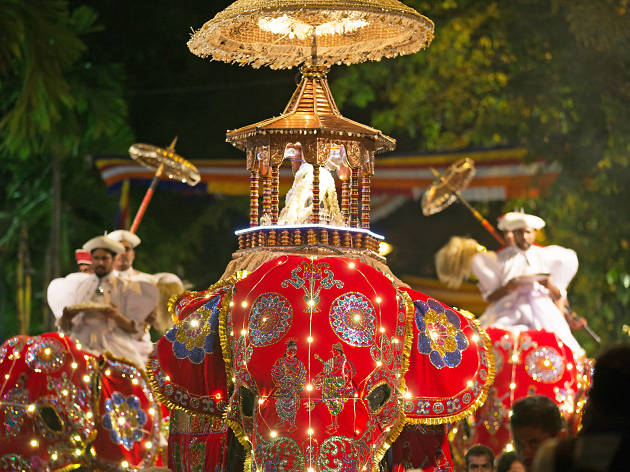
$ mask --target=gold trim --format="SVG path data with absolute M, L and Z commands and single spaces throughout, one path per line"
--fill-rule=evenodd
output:
M 406 307 L 405 328 L 405 336 L 403 342 L 402 355 L 400 373 L 400 383 L 399 385 L 400 391 L 405 391 L 406 387 L 405 376 L 408 370 L 410 361 L 410 355 L 413 342 L 413 336 L 412 321 L 415 311 L 413 301 L 408 293 L 402 290 L 396 289 L 396 292 L 402 295 Z M 378 464 L 389 448 L 391 447 L 402 431 L 407 423 L 407 418 L 404 411 L 404 404 L 399 403 L 400 411 L 398 419 L 392 427 L 384 442 L 375 454 L 372 466 L 372 472 L 378 472 Z M 398 312 L 398 306 L 395 311 Z
M 73 470 L 75 470 L 81 467 L 85 466 L 85 464 L 72 464 L 56 469 L 51 469 L 55 472 L 69 472 Z

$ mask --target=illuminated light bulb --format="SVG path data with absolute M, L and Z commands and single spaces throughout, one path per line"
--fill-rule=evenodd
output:
M 511 358 L 512 362 L 516 363 L 517 361 L 518 363 L 518 354 L 513 354 Z
M 199 326 L 199 321 L 196 319 L 194 319 L 190 321 L 190 323 L 191 327 L 195 328 Z
M 381 303 L 382 302 L 382 298 L 379 296 L 377 296 L 375 300 L 376 300 L 377 303 Z
M 268 318 L 264 317 L 262 319 L 263 322 L 267 321 L 267 319 Z
M 249 441 L 249 437 L 248 436 L 244 436 L 244 440 L 247 441 Z
M 83 451 L 79 448 L 77 448 L 76 450 L 75 448 L 74 455 L 78 457 L 81 456 L 82 452 Z
M 48 356 L 51 354 L 51 349 L 48 347 L 44 349 L 44 354 Z
M 242 307 L 245 308 L 248 306 L 247 302 L 245 301 L 244 300 L 241 304 Z
M 307 433 L 309 436 L 314 434 L 314 430 L 312 428 L 308 428 Z
M 234 306 L 234 302 L 232 301 L 230 301 L 229 304 L 230 307 L 233 307 Z
M 247 335 L 247 331 L 246 329 L 242 329 L 240 332 L 241 336 L 245 336 Z
M 376 362 L 377 367 L 378 367 L 382 366 L 382 362 L 380 360 Z
M 357 429 L 356 431 L 355 429 L 355 434 L 359 435 L 360 433 L 361 432 Z
M 388 426 L 389 427 L 386 427 L 385 431 L 388 432 L 392 429 Z
M 75 435 L 73 439 L 78 442 L 79 441 L 81 441 L 81 436 L 79 435 Z
M 145 446 L 147 449 L 151 449 L 153 446 L 152 442 L 151 441 L 147 441 L 145 442 Z
M 64 396 L 68 396 L 68 392 L 69 393 L 67 389 L 63 389 L 65 390 L 62 390 L 62 395 Z
M 82 348 L 81 344 L 77 342 L 76 344 L 76 348 L 80 350 Z
M 354 393 L 354 397 L 357 398 L 358 398 L 358 393 Z
M 309 384 L 306 385 L 306 390 L 310 392 L 311 391 L 313 390 L 313 385 L 309 383 Z
M 458 431 L 458 430 L 457 428 L 453 428 L 452 431 L 453 434 L 456 435 Z
M 513 450 L 514 448 L 512 443 L 508 443 L 505 447 L 505 451 L 508 452 L 514 451 Z
M 232 377 L 232 382 L 235 382 L 236 380 L 236 378 L 234 377 Z
M 31 447 L 33 447 L 35 448 L 39 446 L 39 443 L 37 439 L 32 439 L 30 442 Z
M 230 336 L 234 336 L 234 331 L 231 331 L 230 334 Z
M 315 306 L 315 300 L 311 299 L 309 299 L 307 303 L 308 306 L 311 307 Z
M 307 472 L 315 472 L 315 469 L 313 467 L 309 467 L 307 470 Z
M 361 316 L 359 314 L 355 314 L 353 318 L 354 321 L 357 322 L 361 320 Z
M 137 378 L 133 378 L 132 380 L 132 384 L 137 385 L 139 382 Z
M 84 356 L 84 360 L 88 360 L 89 359 L 88 355 L 84 355 L 83 358 Z
M 36 407 L 34 407 L 36 406 L 32 404 L 27 407 L 27 411 L 28 413 L 32 413 L 34 412 Z
M 383 333 L 385 332 L 385 328 L 384 327 L 380 327 L 379 331 L 382 333 Z
M 79 365 L 75 362 L 72 362 L 71 367 L 72 369 L 76 369 L 78 366 Z
M 411 393 L 409 391 L 405 391 L 403 395 L 403 397 L 407 399 L 411 398 Z
M 471 337 L 473 342 L 478 342 L 480 338 L 479 337 L 477 334 L 475 334 Z
M 264 399 L 263 398 L 259 398 L 258 401 L 259 404 L 263 404 L 264 403 Z
M 51 460 L 56 461 L 58 457 L 58 454 L 55 452 L 54 451 L 51 455 Z
M 274 430 L 273 429 L 270 433 L 270 437 L 274 438 L 277 437 L 277 432 Z
M 472 380 L 468 380 L 467 385 L 468 387 L 472 387 L 473 386 L 473 382 Z
M 91 419 L 93 417 L 93 413 L 90 411 L 89 411 L 86 413 L 86 417 L 89 419 Z
M 508 413 L 508 416 L 511 418 L 513 414 L 514 413 L 510 410 Z
M 66 336 L 62 333 L 60 333 L 59 336 L 60 338 L 64 338 Z
M 215 399 L 217 400 L 221 400 L 222 396 L 223 395 L 219 392 L 218 391 L 215 395 Z
M 83 376 L 83 381 L 87 383 L 91 381 L 90 380 L 89 374 L 88 376 L 87 374 Z
M 155 415 L 156 411 L 154 408 L 149 408 L 149 410 L 148 411 L 151 416 Z
M 572 363 L 568 363 L 567 366 L 567 370 L 571 371 L 573 369 L 573 365 Z
M 515 390 L 516 389 L 516 385 L 513 381 L 509 386 L 511 390 Z
M 579 381 L 577 384 L 577 388 L 580 389 L 582 388 L 582 385 Z
M 107 376 L 111 375 L 111 372 L 108 368 L 105 372 L 106 377 Z
M 117 421 L 120 426 L 121 424 L 121 426 L 125 424 L 125 419 L 123 417 L 119 417 Z
M 558 345 L 561 349 L 564 345 L 560 340 L 558 343 Z
M 122 461 L 121 464 L 121 465 L 123 468 L 127 468 L 129 465 L 130 464 L 126 461 Z
M 307 342 L 310 343 L 314 342 L 313 341 L 313 337 L 312 336 L 308 336 L 307 338 Z
M 350 262 L 348 265 L 350 269 L 354 269 L 356 265 L 355 264 L 354 262 Z
M 399 342 L 398 338 L 393 338 L 392 341 L 395 345 L 396 344 Z
M 546 367 L 549 367 L 551 363 L 548 359 L 546 359 L 543 361 L 543 365 Z
M 5 379 L 9 379 L 10 375 L 9 377 L 9 374 L 5 374 L 4 378 L 5 376 Z

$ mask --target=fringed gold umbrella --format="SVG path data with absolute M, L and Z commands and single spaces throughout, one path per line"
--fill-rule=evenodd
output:
M 433 39 L 434 23 L 413 9 L 396 0 L 238 0 L 219 13 L 194 33 L 188 43 L 189 49 L 198 56 L 241 65 L 250 65 L 255 68 L 267 66 L 273 69 L 290 68 L 304 64 L 330 66 L 336 64 L 351 64 L 414 53 L 428 46 Z

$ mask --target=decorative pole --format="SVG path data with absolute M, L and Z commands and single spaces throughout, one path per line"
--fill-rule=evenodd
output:
M 362 177 L 361 200 L 361 227 L 365 229 L 370 229 L 370 209 L 371 211 L 370 202 L 371 176 L 366 172 Z
M 350 227 L 358 227 L 359 216 L 358 213 L 358 194 L 359 188 L 358 169 L 352 169 L 351 187 L 350 200 Z

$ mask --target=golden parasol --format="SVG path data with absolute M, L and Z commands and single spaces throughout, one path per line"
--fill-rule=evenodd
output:
M 474 176 L 475 172 L 474 161 L 468 158 L 464 158 L 454 163 L 441 175 L 434 169 L 431 169 L 434 174 L 437 178 L 425 192 L 421 203 L 423 214 L 427 216 L 440 212 L 452 204 L 455 200 L 459 200 L 470 210 L 473 215 L 492 236 L 503 246 L 505 245 L 504 239 L 488 221 L 462 197 L 461 193 L 468 185 Z
M 145 167 L 157 170 L 149 188 L 146 193 L 133 221 L 130 232 L 135 233 L 153 195 L 158 182 L 162 175 L 166 174 L 169 179 L 175 179 L 194 187 L 200 180 L 200 175 L 196 167 L 181 156 L 175 153 L 175 146 L 177 139 L 176 137 L 166 149 L 150 144 L 137 143 L 132 145 L 129 149 L 129 153 L 131 157 Z
M 188 43 L 189 50 L 198 56 L 241 65 L 250 65 L 254 67 L 268 66 L 273 69 L 290 68 L 304 64 L 328 67 L 335 64 L 350 64 L 414 53 L 428 46 L 433 38 L 434 27 L 433 22 L 411 8 L 396 0 L 238 0 L 216 15 L 193 34 Z

